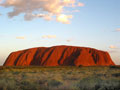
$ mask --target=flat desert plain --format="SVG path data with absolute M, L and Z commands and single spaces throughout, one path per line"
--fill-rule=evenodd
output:
M 48 67 L 40 67 L 36 66 L 22 67 L 19 66 L 15 67 L 5 67 L 1 66 L 0 69 L 0 90 L 120 90 L 120 67 L 118 66 L 94 66 L 86 67 L 80 66 L 78 67 L 70 66 Z

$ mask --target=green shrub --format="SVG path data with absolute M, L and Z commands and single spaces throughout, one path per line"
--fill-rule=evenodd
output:
M 106 80 L 102 80 L 101 78 L 95 77 L 89 77 L 85 78 L 79 81 L 74 88 L 81 90 L 120 90 L 120 80 L 114 79 L 108 80 L 110 79 Z
M 82 90 L 98 90 L 100 87 L 101 79 L 97 77 L 89 77 L 85 78 L 81 80 L 76 84 L 76 88 Z
M 59 87 L 57 86 L 61 85 L 63 84 L 59 81 L 52 79 L 54 80 L 49 80 L 47 83 L 49 87 Z
M 82 65 L 77 66 L 80 67 L 82 67 Z
M 13 75 L 17 75 L 21 72 L 15 71 L 11 73 L 15 74 Z
M 112 74 L 112 76 L 116 77 L 120 77 L 120 73 L 116 73 Z
M 109 66 L 110 69 L 120 69 L 120 66 Z
M 68 72 L 66 73 L 68 74 L 72 74 L 72 71 Z

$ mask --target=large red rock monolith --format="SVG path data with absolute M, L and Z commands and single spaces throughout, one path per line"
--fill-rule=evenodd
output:
M 16 52 L 12 52 L 8 57 L 4 64 L 4 66 L 33 66 L 31 65 L 38 66 L 80 66 L 78 65 L 87 66 L 104 66 L 115 65 L 110 56 L 108 53 L 108 52 L 103 51 L 91 48 L 80 47 L 70 46 L 55 46 L 53 47 L 45 47 L 33 48 L 25 50 L 18 51 Z

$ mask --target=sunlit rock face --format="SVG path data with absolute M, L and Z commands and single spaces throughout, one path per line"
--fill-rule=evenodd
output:
M 109 53 L 104 51 L 98 50 L 91 48 L 82 47 L 68 46 L 56 46 L 52 47 L 41 47 L 28 49 L 15 52 L 12 52 L 8 57 L 4 64 L 4 66 L 81 66 L 79 65 L 86 66 L 104 66 L 115 65 L 110 56 Z

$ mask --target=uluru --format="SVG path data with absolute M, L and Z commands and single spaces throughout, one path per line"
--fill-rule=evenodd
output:
M 69 46 L 54 46 L 52 47 L 42 47 L 32 48 L 24 50 L 20 50 L 20 51 L 13 52 L 9 55 L 4 64 L 4 66 L 81 66 L 79 65 L 86 66 L 106 66 L 115 65 L 110 56 L 108 52 L 99 50 L 92 48 L 85 47 Z

